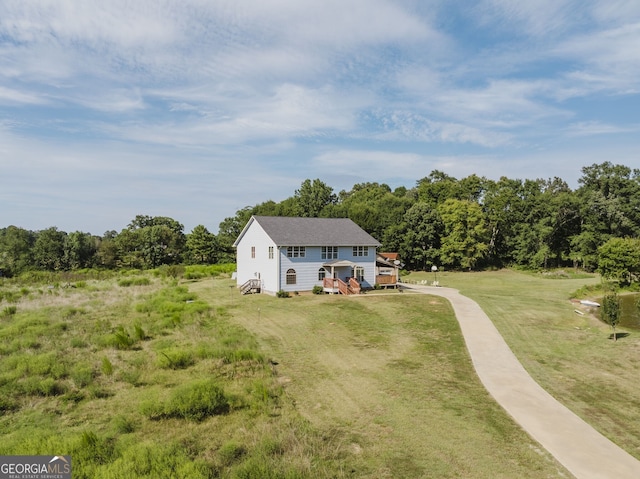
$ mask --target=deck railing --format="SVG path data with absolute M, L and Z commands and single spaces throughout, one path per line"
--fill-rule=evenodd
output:
M 380 285 L 386 285 L 395 284 L 397 283 L 397 279 L 396 275 L 379 275 L 377 276 L 376 277 L 376 283 Z
M 334 292 L 337 290 L 340 293 L 346 295 L 355 294 L 359 294 L 361 291 L 361 287 L 359 282 L 353 278 L 350 278 L 348 283 L 338 278 L 327 278 L 325 277 L 323 281 L 323 287 Z

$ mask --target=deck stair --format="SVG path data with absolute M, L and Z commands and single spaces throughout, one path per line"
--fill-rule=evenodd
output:
M 351 278 L 346 282 L 340 279 L 336 278 L 324 278 L 323 285 L 324 291 L 333 294 L 337 293 L 346 295 L 361 294 L 361 285 L 355 278 Z
M 240 288 L 241 294 L 245 295 L 248 294 L 261 293 L 261 281 L 258 279 L 250 279 L 244 283 Z

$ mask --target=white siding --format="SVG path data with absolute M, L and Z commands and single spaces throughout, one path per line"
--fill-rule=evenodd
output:
M 236 244 L 237 252 L 237 283 L 239 287 L 250 279 L 260 278 L 263 292 L 274 294 L 281 289 L 288 292 L 301 291 L 311 291 L 315 285 L 322 286 L 322 281 L 318 280 L 318 272 L 324 263 L 331 262 L 334 258 L 322 259 L 322 246 L 336 246 L 334 245 L 306 246 L 305 257 L 288 258 L 286 245 L 277 246 L 258 222 L 252 219 L 243 231 L 242 235 Z M 373 287 L 375 283 L 376 247 L 368 246 L 368 256 L 354 256 L 352 247 L 345 247 L 341 246 L 338 250 L 338 259 L 351 261 L 364 269 L 364 280 L 361 285 L 365 288 Z M 350 266 L 336 269 L 337 276 L 342 279 L 354 275 Z M 296 284 L 286 285 L 286 271 L 293 268 L 296 273 Z M 269 258 L 269 247 L 273 247 L 273 258 Z M 327 276 L 332 273 L 327 267 Z M 252 255 L 252 248 L 255 248 L 255 255 Z
M 262 289 L 273 292 L 278 290 L 278 280 L 277 253 L 278 249 L 258 223 L 253 221 L 241 239 L 237 246 L 237 285 L 241 285 L 250 279 L 260 278 L 262 282 Z M 274 251 L 273 259 L 269 259 L 269 247 L 273 247 Z M 255 258 L 252 257 L 252 247 L 255 247 Z
M 321 247 L 312 247 L 306 246 L 306 253 L 304 258 L 291 258 L 287 257 L 287 247 L 282 247 L 279 249 L 280 261 L 281 289 L 288 292 L 301 291 L 311 291 L 315 285 L 321 286 L 323 282 L 318 280 L 318 272 L 324 263 L 332 261 L 321 258 Z M 365 257 L 359 256 L 354 257 L 352 247 L 339 247 L 338 259 L 345 259 L 353 262 L 358 266 L 364 268 L 364 281 L 361 285 L 365 288 L 370 288 L 374 286 L 375 282 L 375 247 L 369 247 L 369 255 Z M 293 268 L 296 272 L 296 285 L 286 285 L 286 271 Z M 342 268 L 337 272 L 339 278 L 344 279 L 352 274 L 351 268 Z M 327 267 L 328 275 L 330 275 L 330 271 Z

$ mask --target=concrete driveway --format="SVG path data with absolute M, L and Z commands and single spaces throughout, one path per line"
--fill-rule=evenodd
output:
M 440 296 L 449 300 L 453 307 L 477 374 L 488 391 L 525 431 L 544 447 L 578 479 L 640 479 L 640 462 L 601 434 L 556 400 L 532 379 L 509 348 L 491 321 L 478 304 L 453 289 L 448 288 L 410 285 L 403 286 L 415 291 Z

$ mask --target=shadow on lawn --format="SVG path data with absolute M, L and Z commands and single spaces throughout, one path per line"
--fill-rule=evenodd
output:
M 615 337 L 614 338 L 614 333 L 610 334 L 609 339 L 613 340 L 614 339 L 618 339 L 625 338 L 631 335 L 629 334 L 631 333 L 623 332 L 617 332 L 619 333 L 615 333 Z

